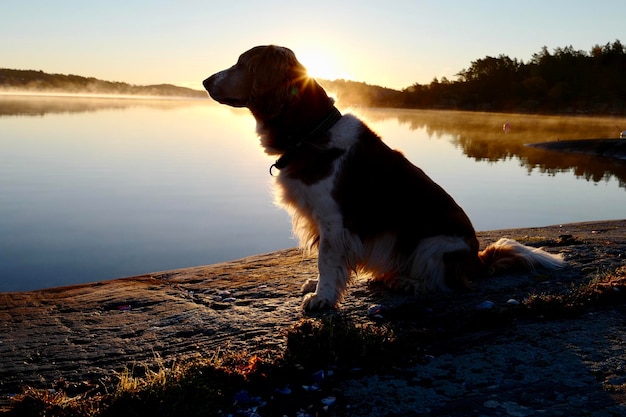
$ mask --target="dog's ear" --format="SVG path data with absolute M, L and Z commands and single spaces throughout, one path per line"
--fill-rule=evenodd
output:
M 247 65 L 253 77 L 253 83 L 250 98 L 250 109 L 260 115 L 266 120 L 271 119 L 279 115 L 285 106 L 298 96 L 303 84 L 309 79 L 306 69 L 300 64 L 291 50 L 283 47 L 269 46 L 248 60 Z

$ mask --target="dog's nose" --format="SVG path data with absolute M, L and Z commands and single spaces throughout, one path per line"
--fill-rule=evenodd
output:
M 214 76 L 211 76 L 203 81 L 202 83 L 204 87 L 207 91 L 210 91 L 211 85 L 213 84 L 213 80 Z

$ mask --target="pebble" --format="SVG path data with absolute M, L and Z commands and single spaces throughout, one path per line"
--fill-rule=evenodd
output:
M 244 405 L 258 404 L 262 404 L 263 402 L 261 398 L 262 397 L 252 396 L 250 395 L 247 390 L 241 390 L 235 394 L 234 399 L 235 404 Z
M 378 319 L 382 319 L 383 315 L 386 310 L 385 306 L 379 304 L 375 304 L 370 306 L 367 311 L 367 315 L 370 317 Z
M 474 307 L 478 310 L 492 310 L 494 307 L 495 309 L 495 303 L 494 303 L 491 301 L 484 301 Z
M 322 404 L 326 406 L 330 406 L 334 404 L 336 402 L 336 398 L 331 396 L 326 398 L 325 398 L 321 400 Z
M 323 369 L 312 374 L 312 378 L 314 382 L 318 384 L 323 382 L 325 378 L 325 371 L 324 373 Z
M 520 302 L 517 300 L 512 298 L 508 300 L 507 301 L 506 303 L 510 305 L 520 305 Z
M 240 390 L 242 391 L 237 392 L 234 397 L 235 402 L 245 404 L 251 401 L 248 391 L 244 390 Z
M 290 395 L 292 391 L 291 390 L 289 387 L 285 387 L 283 388 L 277 388 L 276 387 L 275 392 L 282 395 Z

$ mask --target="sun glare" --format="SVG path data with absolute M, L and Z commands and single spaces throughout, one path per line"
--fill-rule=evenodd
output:
M 341 79 L 351 79 L 346 72 L 347 71 L 341 69 L 336 59 L 329 54 L 319 52 L 302 50 L 304 51 L 297 51 L 298 60 L 306 67 L 309 75 L 314 78 L 318 78 L 330 80 Z

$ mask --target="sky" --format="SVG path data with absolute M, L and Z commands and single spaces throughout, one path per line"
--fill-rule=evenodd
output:
M 622 0 L 476 0 L 388 1 L 324 0 L 307 1 L 247 0 L 214 1 L 186 0 L 79 0 L 21 0 L 0 2 L 0 68 L 41 70 L 49 73 L 72 74 L 139 85 L 167 83 L 199 89 L 204 78 L 235 63 L 241 53 L 256 45 L 273 44 L 290 47 L 313 76 L 330 79 L 343 78 L 396 89 L 406 88 L 416 83 L 428 84 L 435 78 L 456 79 L 455 75 L 478 59 L 503 54 L 526 62 L 545 45 L 551 53 L 555 48 L 569 46 L 588 53 L 595 44 L 603 45 L 619 40 L 626 45 L 626 1 Z

